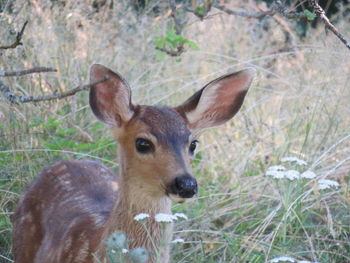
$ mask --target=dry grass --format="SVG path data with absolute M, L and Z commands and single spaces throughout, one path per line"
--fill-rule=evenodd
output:
M 114 9 L 102 8 L 97 14 L 91 7 L 91 1 L 70 3 L 60 8 L 50 8 L 50 1 L 41 0 L 15 4 L 13 14 L 5 13 L 0 17 L 2 41 L 10 41 L 9 25 L 15 25 L 18 29 L 27 18 L 30 22 L 23 38 L 24 45 L 14 50 L 3 51 L 0 57 L 0 70 L 14 70 L 36 66 L 51 66 L 57 69 L 57 73 L 39 74 L 3 80 L 17 93 L 42 94 L 65 90 L 88 82 L 87 75 L 89 66 L 96 62 L 106 65 L 120 72 L 132 84 L 135 103 L 176 105 L 208 81 L 225 73 L 253 65 L 258 71 L 258 75 L 241 111 L 234 120 L 220 128 L 207 131 L 201 136 L 198 160 L 194 166 L 201 187 L 199 198 L 190 204 L 173 206 L 176 211 L 185 211 L 191 219 L 179 225 L 174 237 L 183 237 L 187 243 L 175 246 L 172 254 L 175 262 L 266 262 L 274 257 L 288 255 L 298 259 L 323 262 L 350 262 L 350 195 L 349 191 L 350 149 L 350 80 L 349 51 L 331 35 L 325 36 L 323 28 L 310 29 L 305 39 L 295 38 L 297 49 L 286 52 L 278 51 L 284 44 L 283 32 L 273 19 L 249 20 L 216 13 L 202 23 L 192 16 L 184 32 L 185 36 L 199 45 L 200 50 L 184 52 L 180 61 L 169 57 L 158 59 L 153 44 L 156 37 L 164 35 L 170 18 L 141 14 L 138 18 L 130 7 L 123 3 L 115 4 Z M 117 169 L 114 143 L 106 129 L 95 120 L 88 107 L 86 91 L 74 97 L 56 102 L 20 105 L 10 105 L 0 96 L 0 262 L 11 262 L 10 247 L 10 217 L 21 190 L 47 164 L 59 159 L 87 157 L 100 160 Z M 318 175 L 317 179 L 300 181 L 277 180 L 264 175 L 269 166 L 280 164 L 280 159 L 285 156 L 296 156 L 309 162 L 307 168 L 293 167 L 302 171 L 310 167 Z M 317 181 L 320 177 L 338 181 L 341 187 L 324 190 L 317 190 Z M 349 24 L 339 22 L 338 26 L 344 34 L 350 35 Z

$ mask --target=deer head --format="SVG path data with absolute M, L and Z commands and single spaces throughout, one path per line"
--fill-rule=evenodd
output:
M 106 77 L 108 79 L 95 85 L 90 89 L 90 105 L 97 118 L 112 127 L 120 148 L 122 180 L 126 183 L 122 186 L 133 189 L 135 195 L 142 193 L 153 198 L 161 198 L 167 196 L 177 202 L 183 202 L 197 193 L 197 183 L 191 172 L 191 162 L 193 158 L 197 142 L 195 135 L 198 130 L 220 125 L 231 119 L 239 110 L 255 74 L 255 69 L 249 68 L 217 78 L 206 85 L 182 104 L 176 107 L 133 105 L 131 97 L 131 90 L 128 84 L 120 75 L 101 65 L 96 64 L 91 67 L 90 74 L 90 81 L 95 82 Z

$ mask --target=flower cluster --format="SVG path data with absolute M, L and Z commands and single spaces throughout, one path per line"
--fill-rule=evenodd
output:
M 167 214 L 163 213 L 159 213 L 155 215 L 155 221 L 161 223 L 170 223 L 176 221 L 180 218 L 186 220 L 188 220 L 188 217 L 183 213 Z M 145 219 L 150 217 L 150 215 L 146 213 L 140 213 L 134 217 L 134 220 L 139 221 L 141 221 Z
M 287 256 L 281 256 L 283 257 L 278 257 L 271 260 L 270 263 L 286 262 L 299 263 L 320 263 L 318 262 L 313 262 L 306 260 L 297 260 L 291 257 Z
M 272 178 L 279 179 L 287 179 L 291 181 L 301 179 L 313 179 L 317 177 L 317 176 L 313 171 L 309 170 L 307 170 L 301 173 L 299 171 L 291 169 L 289 170 L 285 167 L 281 165 L 275 165 L 277 166 L 272 166 L 268 168 L 265 174 L 272 177 Z M 321 190 L 333 187 L 339 187 L 339 183 L 335 181 L 326 179 L 321 179 L 319 180 L 318 181 L 318 188 Z M 281 162 L 287 162 L 296 164 L 298 166 L 306 166 L 307 162 L 296 157 L 286 157 L 281 159 Z
M 155 221 L 159 223 L 171 223 L 180 219 L 188 220 L 188 217 L 183 213 L 167 214 L 163 213 L 159 213 L 155 215 Z M 134 217 L 134 220 L 139 221 L 141 221 L 147 218 L 150 218 L 150 215 L 146 213 L 140 213 Z M 184 243 L 184 239 L 180 238 L 177 238 L 173 240 L 169 243 L 175 244 L 180 243 Z
M 299 179 L 301 178 L 312 179 L 316 177 L 316 174 L 313 172 L 309 170 L 306 171 L 302 173 L 296 170 L 288 170 L 283 166 L 279 165 L 277 166 L 273 166 L 269 167 L 267 171 L 266 170 L 266 175 L 270 176 L 274 178 L 279 179 L 285 178 L 291 180 Z

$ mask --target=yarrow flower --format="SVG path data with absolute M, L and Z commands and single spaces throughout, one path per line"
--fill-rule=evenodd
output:
M 294 258 L 286 256 L 281 256 L 283 257 L 278 257 L 271 260 L 271 263 L 284 262 L 296 262 L 296 260 Z
M 282 166 L 271 166 L 273 167 L 269 167 L 266 172 L 266 175 L 269 176 L 274 177 L 272 178 L 280 179 L 284 178 L 284 172 L 286 169 Z
M 177 216 L 170 214 L 169 214 L 160 213 L 155 215 L 155 220 L 158 222 L 170 223 L 177 220 Z
M 277 179 L 281 179 L 286 178 L 290 180 L 298 179 L 300 178 L 300 174 L 298 171 L 294 170 L 289 170 L 285 171 L 285 168 L 282 166 L 273 166 L 267 169 L 269 170 L 266 171 L 266 175 Z
M 281 256 L 283 257 L 278 257 L 271 260 L 270 262 L 272 263 L 285 262 L 302 263 L 320 263 L 318 262 L 313 262 L 305 260 L 297 260 L 291 257 L 285 256 Z
M 298 171 L 294 170 L 290 170 L 286 171 L 284 175 L 287 179 L 292 180 L 301 178 L 300 177 L 300 173 Z
M 275 165 L 277 166 L 272 166 L 268 168 L 268 170 L 273 171 L 285 171 L 286 169 L 284 166 L 280 165 Z
M 302 173 L 298 172 L 300 171 L 292 170 L 287 170 L 284 166 L 280 165 L 275 165 L 277 166 L 272 166 L 268 168 L 265 174 L 268 176 L 270 176 L 277 179 L 281 179 L 285 178 L 291 180 L 299 179 L 303 178 L 308 179 L 312 179 L 316 177 L 316 174 L 313 172 L 309 170 L 306 171 Z
M 184 239 L 180 238 L 179 238 L 172 240 L 171 243 L 184 243 Z
M 318 181 L 319 187 L 319 189 L 324 190 L 322 189 L 327 189 L 333 187 L 337 188 L 338 186 L 339 188 L 339 183 L 333 180 L 325 179 L 321 179 Z
M 130 251 L 127 249 L 123 248 L 122 251 L 123 254 L 126 254 Z
M 290 162 L 295 163 L 300 166 L 306 166 L 307 164 L 307 162 L 296 157 L 285 157 L 281 159 L 281 162 Z
M 316 177 L 316 174 L 313 172 L 308 170 L 308 171 L 303 172 L 300 176 L 301 178 L 312 179 Z
M 140 221 L 142 220 L 150 217 L 150 215 L 146 213 L 141 213 L 137 215 L 133 218 L 135 219 L 133 220 Z

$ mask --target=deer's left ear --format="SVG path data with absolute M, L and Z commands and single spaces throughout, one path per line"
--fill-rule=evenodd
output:
M 182 104 L 175 108 L 188 122 L 190 130 L 194 130 L 216 126 L 224 123 L 232 118 L 239 110 L 244 100 L 246 94 L 255 75 L 255 69 L 251 68 L 248 68 L 237 72 L 225 75 L 212 81 L 198 91 Z

